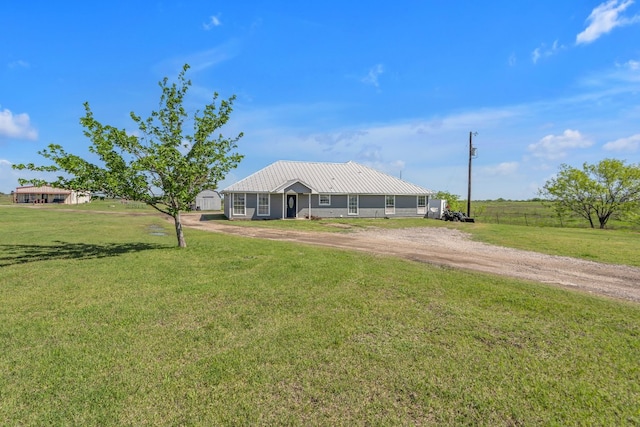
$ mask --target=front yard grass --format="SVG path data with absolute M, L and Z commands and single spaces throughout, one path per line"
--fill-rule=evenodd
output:
M 176 248 L 171 224 L 154 215 L 102 214 L 45 209 L 4 209 L 0 209 L 0 415 L 1 425 L 506 425 L 639 425 L 640 421 L 640 306 L 544 285 L 430 266 L 397 259 L 344 251 L 186 230 L 188 249 Z

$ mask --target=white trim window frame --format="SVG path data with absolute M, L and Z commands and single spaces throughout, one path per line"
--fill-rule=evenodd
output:
M 257 216 L 270 216 L 270 193 L 257 193 Z M 266 201 L 265 199 L 266 196 Z
M 348 215 L 354 216 L 359 215 L 359 195 L 349 194 L 347 198 L 348 198 Z
M 319 194 L 319 206 L 330 206 L 331 204 L 331 195 L 327 194 Z
M 419 195 L 418 194 L 416 204 L 417 202 L 417 214 L 426 214 L 427 212 L 427 206 L 428 200 L 426 195 Z
M 246 216 L 246 193 L 233 193 L 232 212 L 234 216 Z
M 387 215 L 391 214 L 391 215 L 395 214 L 395 195 L 386 195 L 385 198 L 385 215 Z

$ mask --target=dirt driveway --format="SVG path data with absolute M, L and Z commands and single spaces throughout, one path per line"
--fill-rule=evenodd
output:
M 457 230 L 432 227 L 404 229 L 380 229 L 345 233 L 307 232 L 245 227 L 213 221 L 203 221 L 200 213 L 190 213 L 182 216 L 184 226 L 248 237 L 294 242 L 396 256 L 415 261 L 467 270 L 478 271 L 561 286 L 610 297 L 640 302 L 640 268 L 605 264 L 565 257 L 554 256 L 490 245 L 470 240 L 470 236 Z

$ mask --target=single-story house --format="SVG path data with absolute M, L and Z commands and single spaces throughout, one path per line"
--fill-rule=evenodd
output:
M 196 197 L 193 209 L 196 210 L 210 211 L 211 210 L 221 210 L 222 205 L 221 202 L 221 198 L 220 194 L 216 191 L 212 190 L 202 190 Z
M 331 163 L 288 161 L 278 161 L 224 189 L 222 193 L 225 199 L 224 214 L 229 219 L 248 219 L 323 218 L 351 217 L 368 218 L 395 217 L 426 217 L 429 197 L 433 195 L 433 191 L 405 181 L 352 161 L 344 163 Z
M 20 187 L 17 187 L 13 194 L 15 203 L 49 203 L 76 204 L 87 203 L 91 201 L 91 196 L 89 192 L 79 192 L 72 190 L 63 189 L 50 186 L 24 186 Z

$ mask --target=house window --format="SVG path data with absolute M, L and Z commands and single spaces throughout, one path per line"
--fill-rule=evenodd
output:
M 387 195 L 386 197 L 385 195 L 385 214 L 395 214 L 395 196 L 391 195 Z
M 327 206 L 331 205 L 331 195 L 321 194 L 319 196 L 319 205 L 323 206 Z
M 237 193 L 239 194 L 233 194 L 233 215 L 241 215 L 241 216 L 246 214 L 245 210 L 246 204 L 245 202 L 246 196 L 245 194 L 241 194 Z
M 258 210 L 257 215 L 260 216 L 268 216 L 270 213 L 270 195 L 268 194 L 258 194 Z
M 427 196 L 425 195 L 418 195 L 417 198 L 417 213 L 420 214 L 426 214 L 427 208 Z
M 358 195 L 348 195 L 348 214 L 351 215 L 358 215 L 358 203 L 359 205 Z

